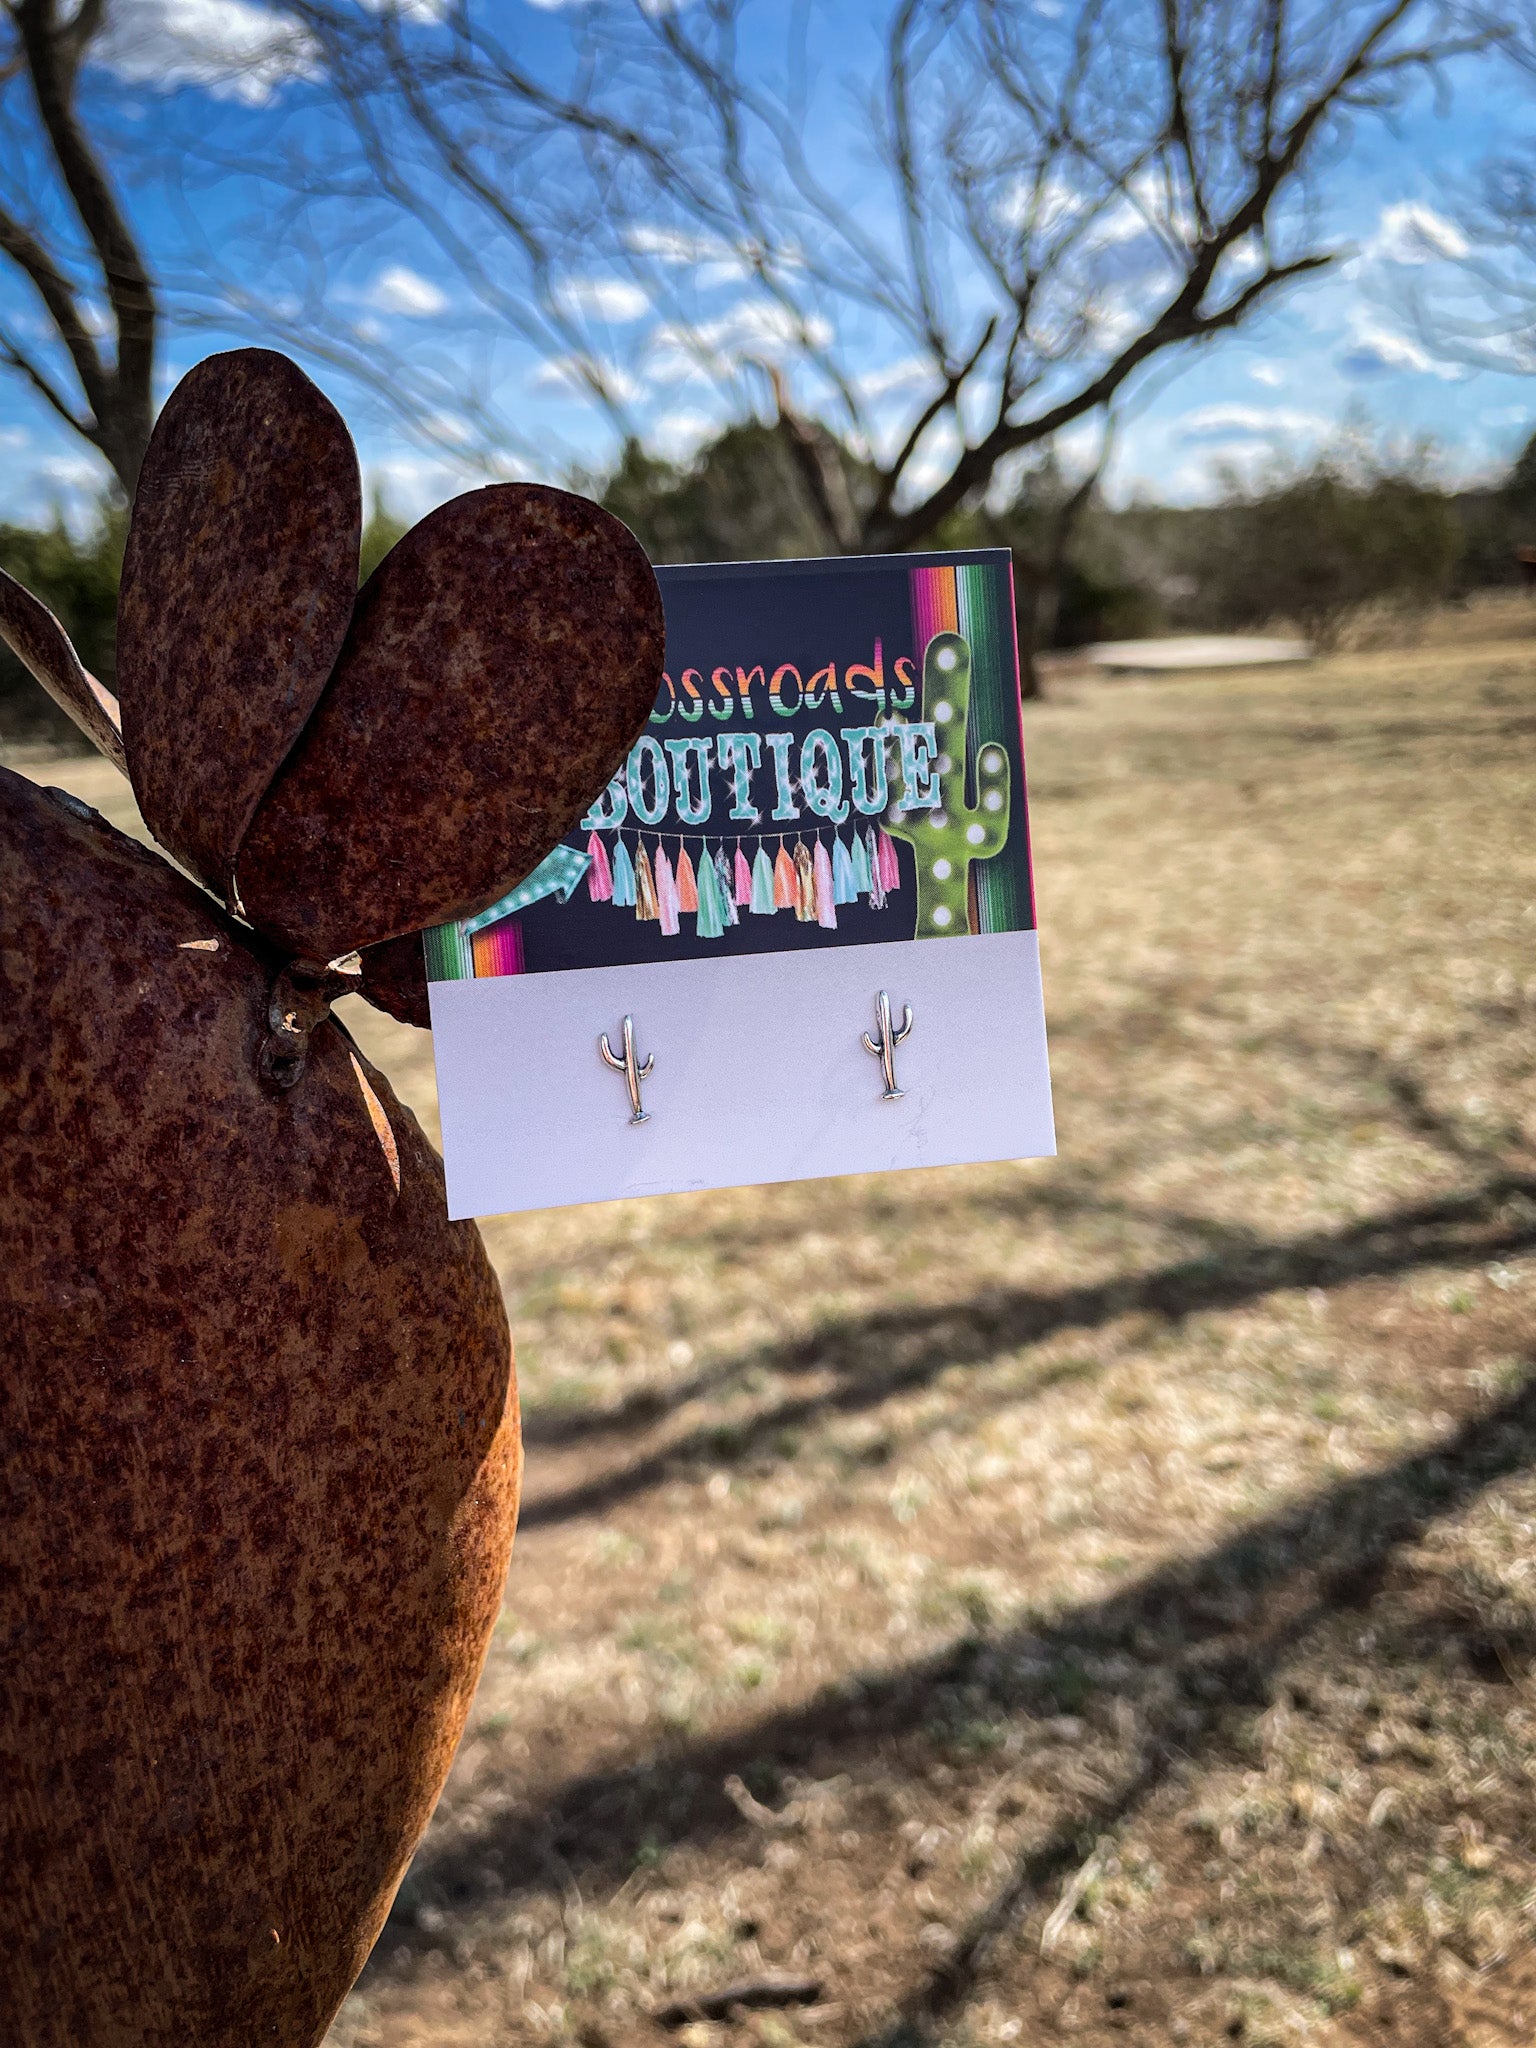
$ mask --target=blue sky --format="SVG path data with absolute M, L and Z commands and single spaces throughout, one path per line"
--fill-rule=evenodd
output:
M 1460 236 L 1451 218 L 1483 155 L 1529 135 L 1532 121 L 1515 78 L 1487 59 L 1463 64 L 1447 94 L 1420 93 L 1390 125 L 1362 122 L 1317 178 L 1312 199 L 1329 243 L 1347 252 L 1335 267 L 1200 352 L 1162 359 L 1131 392 L 1110 487 L 1184 502 L 1206 494 L 1220 465 L 1253 463 L 1275 446 L 1305 447 L 1360 411 L 1390 434 L 1433 436 L 1451 473 L 1469 479 L 1494 473 L 1536 425 L 1536 379 L 1451 361 L 1424 341 L 1413 303 L 1458 293 Z M 365 345 L 417 352 L 447 380 L 477 378 L 521 431 L 495 466 L 500 473 L 557 475 L 574 459 L 599 468 L 613 448 L 604 420 L 573 393 L 561 363 L 521 341 L 491 338 L 462 281 L 423 233 L 361 210 L 346 222 L 325 280 L 327 307 Z M 261 151 L 313 140 L 324 122 L 281 14 L 255 0 L 120 0 L 120 26 L 88 81 L 87 106 L 103 109 L 136 160 L 144 144 L 191 132 L 208 146 Z M 683 360 L 667 365 L 664 322 L 631 281 L 600 265 L 573 269 L 565 287 L 633 397 L 635 415 L 658 448 L 682 455 L 721 422 L 730 404 Z M 0 519 L 39 518 L 56 502 L 75 515 L 104 477 L 103 465 L 16 381 L 0 375 Z M 425 445 L 332 368 L 308 364 L 353 424 L 370 482 L 412 517 L 485 473 L 454 445 L 455 423 L 445 415 Z M 165 268 L 186 264 L 188 215 L 213 244 L 239 245 L 239 224 L 272 199 L 248 179 L 186 185 L 176 197 L 159 173 L 135 179 L 129 203 L 146 248 Z M 830 113 L 823 147 L 852 188 L 869 177 L 854 100 L 871 63 L 873 7 L 844 1 L 826 11 L 819 54 Z M 558 63 L 566 22 L 557 9 L 502 0 L 492 9 L 501 32 L 533 63 Z M 911 401 L 905 360 L 874 331 L 848 338 L 850 363 L 895 418 Z M 693 296 L 698 318 L 726 335 L 761 328 L 728 261 Z M 234 328 L 170 333 L 165 354 L 166 384 L 209 349 L 254 335 Z M 287 297 L 292 275 L 247 264 L 242 280 L 255 306 Z M 0 273 L 0 315 L 23 324 L 35 316 L 24 287 Z M 1086 448 L 1095 430 L 1073 429 L 1066 450 Z

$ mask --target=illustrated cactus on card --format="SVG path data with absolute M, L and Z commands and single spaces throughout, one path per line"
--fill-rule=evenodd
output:
M 933 722 L 940 751 L 936 764 L 941 803 L 937 808 L 912 812 L 893 807 L 886 824 L 888 833 L 913 847 L 916 863 L 916 938 L 936 937 L 980 929 L 972 907 L 971 863 L 996 857 L 1007 843 L 1010 820 L 1010 774 L 1006 751 L 991 741 L 977 748 L 971 770 L 976 800 L 967 802 L 968 744 L 972 673 L 971 647 L 958 632 L 935 634 L 925 650 L 919 719 Z

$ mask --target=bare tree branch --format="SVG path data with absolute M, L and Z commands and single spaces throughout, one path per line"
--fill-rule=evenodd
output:
M 829 548 L 912 547 L 991 486 L 1002 464 L 1115 400 L 1155 358 L 1221 334 L 1331 259 L 1296 196 L 1321 151 L 1488 36 L 1466 25 L 1464 0 L 1070 0 L 1058 17 L 1018 0 L 887 0 L 878 83 L 839 114 L 833 87 L 817 87 L 806 5 L 776 74 L 752 0 L 658 8 L 652 0 L 594 0 L 562 17 L 565 44 L 535 66 L 497 34 L 495 12 L 455 0 L 440 24 L 413 10 L 336 0 L 291 0 L 317 52 L 345 140 L 260 169 L 290 197 L 271 217 L 345 256 L 359 216 L 402 222 L 459 278 L 489 362 L 501 346 L 537 350 L 623 442 L 657 420 L 680 394 L 722 422 L 756 411 L 766 368 L 777 420 Z M 363 381 L 421 421 L 422 353 L 401 335 L 364 343 L 334 297 L 315 290 L 301 317 L 334 362 L 356 360 Z M 529 430 L 488 396 L 449 407 L 465 430 L 507 448 Z M 876 154 L 863 184 L 818 139 L 862 111 Z M 841 435 L 857 455 L 859 480 L 828 448 Z
M 93 421 L 82 418 L 73 410 L 60 390 L 34 358 L 24 351 L 14 337 L 0 328 L 0 358 L 25 378 L 44 401 L 65 424 L 87 439 L 92 438 Z
M 1456 277 L 1432 276 L 1403 291 L 1413 322 L 1424 342 L 1444 358 L 1478 368 L 1518 374 L 1536 374 L 1536 148 L 1530 142 L 1505 149 L 1481 163 L 1474 187 L 1452 195 L 1451 202 L 1466 240 L 1459 249 L 1431 251 L 1454 259 Z M 1529 0 L 1495 6 L 1491 0 L 1473 0 L 1471 20 L 1527 80 L 1536 81 L 1536 4 Z
M 153 385 L 158 319 L 155 289 L 146 263 L 103 164 L 77 112 L 76 87 L 84 54 L 105 23 L 107 0 L 85 0 L 67 15 L 56 0 L 8 0 L 6 12 L 13 38 L 3 66 L 9 78 L 26 80 L 36 124 L 37 173 L 46 162 L 86 237 L 96 276 L 83 286 L 40 228 L 0 209 L 0 254 L 24 276 L 42 304 L 86 403 L 75 407 L 33 354 L 7 342 L 2 356 L 67 423 L 102 452 L 131 498 L 153 422 Z M 86 319 L 87 302 L 97 294 L 106 301 L 114 347 L 108 355 Z
M 81 385 L 89 398 L 107 372 L 95 342 L 85 324 L 76 289 L 37 237 L 8 212 L 0 209 L 0 252 L 22 272 L 36 293 L 69 354 Z

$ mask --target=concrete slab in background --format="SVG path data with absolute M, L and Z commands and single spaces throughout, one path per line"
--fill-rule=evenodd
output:
M 1112 672 L 1223 668 L 1306 661 L 1313 657 L 1312 645 L 1302 640 L 1230 635 L 1226 636 L 1188 636 L 1094 644 L 1083 650 L 1089 663 Z

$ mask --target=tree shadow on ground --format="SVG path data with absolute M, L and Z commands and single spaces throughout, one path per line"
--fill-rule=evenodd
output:
M 758 1367 L 760 1354 L 752 1352 L 709 1360 L 693 1372 L 634 1388 L 617 1401 L 598 1407 L 524 1407 L 522 1421 L 523 1441 L 526 1449 L 564 1448 L 631 1436 L 697 1399 L 722 1396 L 738 1386 Z M 1088 1217 L 1117 1217 L 1181 1231 L 1200 1243 L 1226 1242 L 1227 1227 L 1204 1218 L 1166 1212 L 1150 1213 L 1102 1198 L 1090 1189 L 1067 1184 L 1061 1178 L 1047 1182 L 1032 1179 L 1024 1190 L 1005 1199 L 1007 1213 L 1037 1225 L 1044 1219 L 1060 1223 Z M 756 1242 L 758 1233 L 731 1233 L 731 1248 L 738 1253 Z M 719 1242 L 719 1231 L 693 1234 L 686 1242 L 697 1247 Z M 976 1194 L 968 1192 L 960 1206 L 971 1210 L 978 1206 Z M 784 1225 L 776 1224 L 777 1235 L 782 1238 Z
M 861 1413 L 927 1384 L 953 1366 L 974 1366 L 1063 1332 L 1100 1328 L 1131 1312 L 1150 1313 L 1172 1323 L 1198 1313 L 1233 1309 L 1283 1289 L 1326 1289 L 1423 1267 L 1511 1256 L 1536 1246 L 1536 1176 L 1501 1170 L 1472 1190 L 1403 1206 L 1329 1232 L 1224 1245 L 1221 1249 L 1146 1272 L 1060 1290 L 994 1289 L 931 1307 L 880 1310 L 826 1324 L 806 1336 L 759 1347 L 713 1370 L 708 1381 L 716 1389 L 752 1374 L 836 1374 L 834 1385 L 779 1401 L 741 1421 L 700 1426 L 619 1468 L 560 1491 L 526 1500 L 520 1522 L 525 1531 L 604 1513 L 690 1471 L 762 1456 L 784 1434 L 830 1418 Z
M 621 1883 L 641 1860 L 683 1843 L 706 1849 L 750 1832 L 721 1786 L 732 1773 L 762 1786 L 788 1773 L 858 1773 L 879 1748 L 886 1762 L 913 1770 L 980 1714 L 1023 1728 L 1081 1704 L 1085 1667 L 1117 1674 L 1094 1681 L 1099 1700 L 1118 1709 L 1128 1729 L 1122 1769 L 1098 1791 L 1069 1797 L 1055 1826 L 1024 1853 L 950 1955 L 909 1990 L 878 2048 L 922 2042 L 967 1995 L 994 1944 L 1079 1861 L 1095 1836 L 1124 1822 L 1177 1768 L 1218 1753 L 1233 1739 L 1233 1713 L 1247 1719 L 1267 1705 L 1282 1666 L 1324 1621 L 1374 1600 L 1395 1551 L 1502 1479 L 1536 1463 L 1536 1383 L 1531 1383 L 1415 1455 L 1318 1491 L 1274 1515 L 1246 1524 L 1198 1556 L 1169 1563 L 1118 1592 L 1017 1631 L 968 1635 L 927 1658 L 858 1678 L 728 1734 L 670 1743 L 631 1763 L 525 1792 L 521 1802 L 426 1841 L 389 1921 L 392 1973 L 405 1975 L 454 1919 L 463 1924 L 506 1892 L 577 1887 L 589 1896 Z M 416 1913 L 430 1904 L 435 1937 L 417 1934 Z
M 685 1377 L 638 1388 L 614 1404 L 595 1409 L 523 1409 L 522 1430 L 526 1449 L 565 1448 L 628 1436 L 649 1427 L 694 1400 L 719 1396 L 738 1386 L 754 1371 L 801 1371 L 817 1366 L 852 1372 L 863 1360 L 845 1355 L 862 1331 L 875 1341 L 885 1329 L 906 1335 L 918 1327 L 922 1313 L 902 1309 L 866 1321 L 835 1324 L 802 1339 L 708 1363 Z M 1184 1276 L 1206 1272 L 1210 1262 L 1258 1261 L 1279 1257 L 1315 1258 L 1330 1241 L 1319 1236 L 1266 1246 L 1247 1226 L 1181 1211 L 1151 1210 L 1116 1199 L 1060 1170 L 1047 1181 L 1032 1177 L 1021 1187 L 969 1191 L 965 1202 L 973 1209 L 1005 1214 L 1022 1222 L 1115 1219 L 1168 1232 L 1203 1246 L 1203 1257 L 1176 1262 L 1148 1280 L 1176 1290 Z M 1536 1190 L 1536 1179 L 1523 1174 L 1505 1151 L 1470 1134 L 1457 1116 L 1432 1104 L 1422 1079 L 1375 1047 L 1315 1041 L 1289 1028 L 1284 1034 L 1255 1042 L 1337 1070 L 1382 1100 L 1396 1123 L 1440 1154 L 1447 1164 L 1482 1173 L 1485 1181 L 1466 1201 L 1499 1200 Z M 760 1231 L 705 1229 L 689 1241 L 717 1246 L 725 1234 L 738 1256 L 783 1228 L 778 1218 Z M 1353 1225 L 1335 1241 L 1344 1250 L 1395 1222 L 1389 1218 Z M 967 1310 L 963 1303 L 958 1310 L 939 1306 L 925 1313 L 938 1322 Z M 1395 1218 L 1397 1228 L 1414 1229 L 1414 1211 L 1405 1209 Z M 884 1206 L 895 1216 L 905 1205 L 887 1196 Z M 1327 1285 L 1316 1279 L 1276 1284 Z

